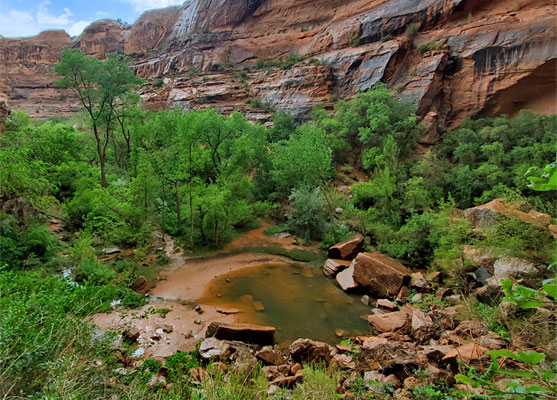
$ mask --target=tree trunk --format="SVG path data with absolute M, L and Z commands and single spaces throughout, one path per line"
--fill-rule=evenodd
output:
M 178 186 L 178 180 L 176 180 L 175 183 L 175 195 L 176 205 L 177 221 L 178 233 L 180 234 L 182 229 L 181 228 L 181 206 L 179 193 Z
M 99 158 L 100 165 L 101 171 L 101 186 L 104 188 L 108 187 L 107 180 L 106 181 L 105 162 L 105 158 L 103 152 L 99 135 L 96 123 L 93 123 L 93 128 L 96 141 L 97 145 L 97 151 Z

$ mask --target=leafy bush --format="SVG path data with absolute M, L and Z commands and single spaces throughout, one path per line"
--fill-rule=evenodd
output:
M 415 37 L 419 30 L 421 26 L 420 23 L 414 22 L 407 24 L 405 31 L 406 36 L 412 39 Z
M 318 188 L 311 190 L 303 188 L 293 190 L 289 198 L 291 204 L 292 210 L 288 215 L 288 223 L 289 229 L 303 236 L 307 243 L 312 239 L 321 239 L 327 228 L 327 224 L 325 212 L 326 204 L 326 200 L 324 196 Z

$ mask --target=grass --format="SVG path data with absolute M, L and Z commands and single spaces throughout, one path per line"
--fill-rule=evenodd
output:
M 273 236 L 273 235 L 285 232 L 288 232 L 288 229 L 286 225 L 282 224 L 280 225 L 275 225 L 268 228 L 264 231 L 264 234 L 267 236 Z
M 327 371 L 323 366 L 315 365 L 306 365 L 304 368 L 304 376 L 303 383 L 297 385 L 293 391 L 292 395 L 292 399 L 297 400 L 334 400 L 338 399 L 336 389 L 340 376 L 339 372 L 335 370 Z

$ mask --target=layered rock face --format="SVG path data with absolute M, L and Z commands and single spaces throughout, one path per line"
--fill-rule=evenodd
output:
M 221 112 L 242 111 L 252 120 L 268 121 L 273 110 L 286 110 L 302 120 L 313 106 L 320 104 L 331 110 L 334 98 L 349 96 L 367 90 L 380 81 L 385 82 L 401 99 L 415 104 L 428 129 L 420 142 L 431 145 L 439 133 L 454 127 L 466 117 L 490 116 L 505 113 L 512 115 L 524 108 L 545 113 L 555 113 L 556 67 L 557 52 L 553 2 L 546 0 L 495 0 L 488 3 L 476 0 L 279 0 L 192 0 L 180 6 L 145 12 L 130 28 L 110 20 L 97 21 L 87 28 L 81 36 L 72 40 L 63 32 L 46 32 L 36 37 L 23 39 L 0 39 L 3 62 L 1 88 L 12 109 L 26 109 L 36 118 L 71 113 L 75 108 L 75 99 L 53 88 L 54 77 L 49 71 L 50 66 L 58 61 L 62 47 L 79 48 L 90 55 L 102 58 L 110 51 L 122 51 L 134 58 L 137 71 L 148 83 L 140 90 L 148 109 L 168 108 L 177 105 L 187 110 L 210 106 Z M 287 69 L 256 68 L 257 60 L 279 60 L 290 56 L 302 56 L 306 59 Z M 151 85 L 158 79 L 164 79 L 164 85 Z M 416 37 L 409 31 L 413 28 L 418 30 Z

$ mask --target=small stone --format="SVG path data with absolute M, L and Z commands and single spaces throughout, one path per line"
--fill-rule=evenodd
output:
M 396 304 L 391 301 L 387 299 L 378 299 L 376 303 L 376 307 L 382 308 L 387 310 L 394 311 L 398 308 Z
M 335 328 L 335 332 L 334 330 L 336 336 L 339 337 L 345 336 L 344 335 L 345 333 L 343 329 L 337 328 L 336 330 Z
M 201 324 L 201 320 L 197 319 L 195 319 L 194 322 L 194 324 L 199 325 Z
M 410 302 L 415 303 L 419 303 L 423 301 L 423 294 L 421 293 L 416 293 L 415 295 L 411 297 Z
M 485 267 L 481 266 L 475 271 L 474 272 L 477 282 L 478 282 L 483 285 L 488 279 L 492 277 L 492 276 L 489 272 Z
M 101 250 L 103 253 L 108 255 L 113 254 L 120 253 L 120 249 L 115 247 L 111 248 L 104 248 Z
M 360 299 L 363 304 L 367 306 L 369 306 L 371 303 L 371 298 L 367 295 L 365 295 Z
M 140 335 L 140 333 L 139 329 L 135 327 L 131 327 L 123 332 L 123 337 L 130 342 L 136 342 Z
M 254 309 L 259 312 L 264 311 L 265 309 L 264 305 L 259 301 L 254 301 L 253 304 Z
M 292 375 L 296 375 L 297 372 L 301 370 L 302 370 L 302 365 L 300 363 L 296 363 L 291 367 L 290 372 Z
M 462 296 L 458 294 L 454 294 L 454 295 L 447 296 L 446 299 L 449 303 L 453 304 L 457 304 L 461 302 L 462 300 Z

